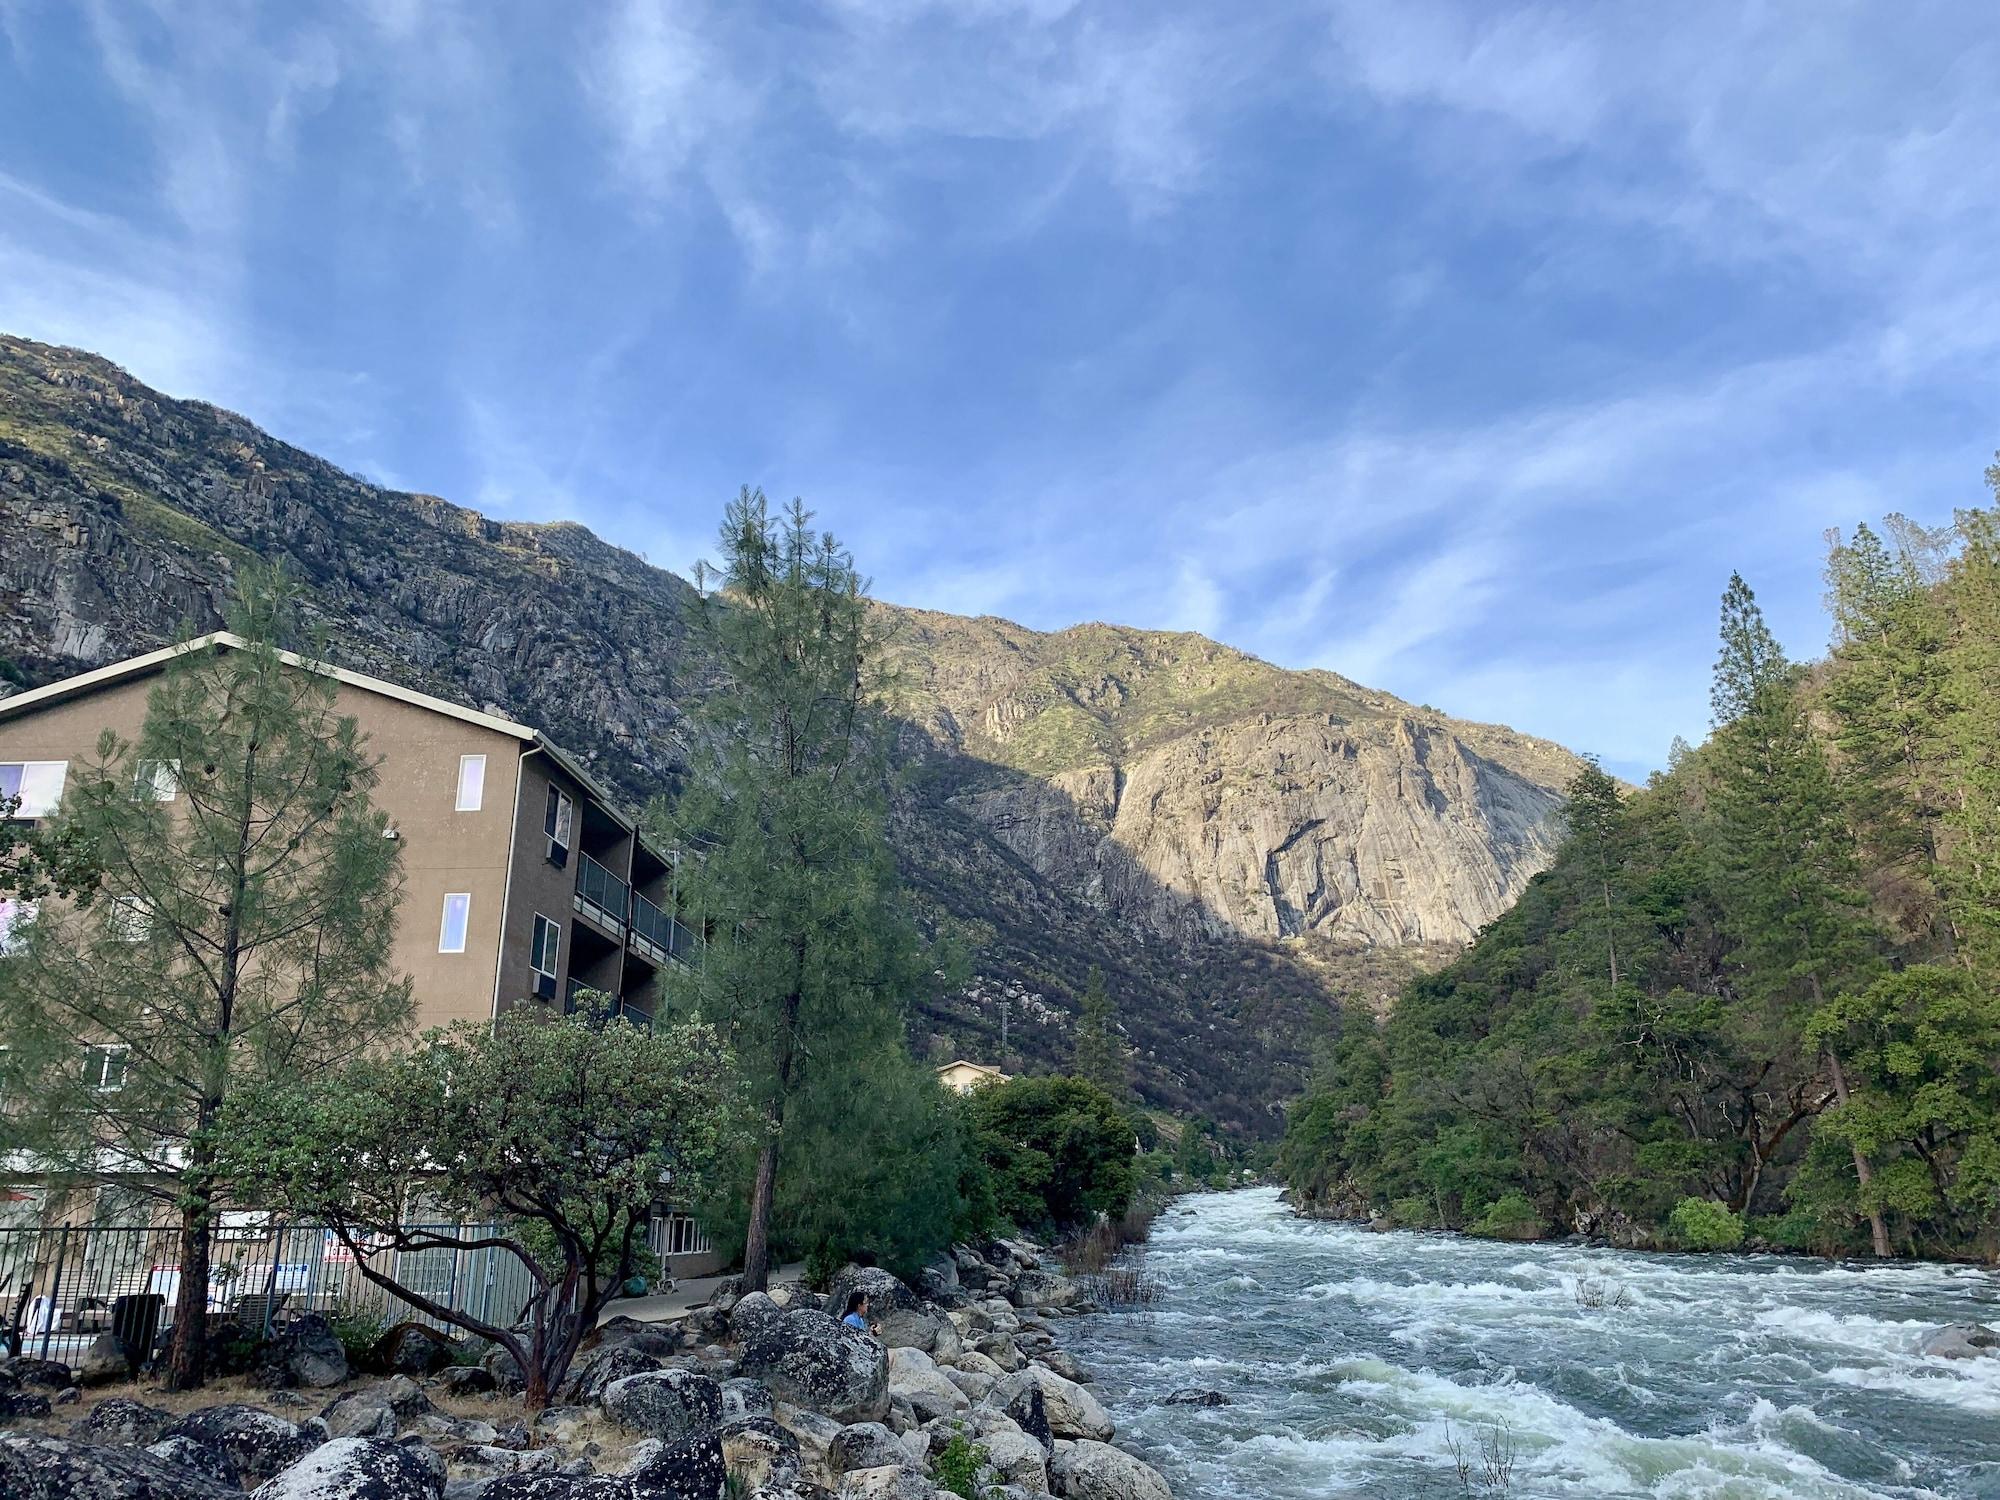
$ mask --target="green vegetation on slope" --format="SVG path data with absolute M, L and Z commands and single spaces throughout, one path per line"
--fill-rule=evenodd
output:
M 1948 537 L 1891 517 L 1888 544 L 1866 526 L 1831 552 L 1828 573 L 1836 639 L 1828 662 L 1806 671 L 1786 663 L 1740 578 L 1725 595 L 1713 738 L 1628 798 L 1592 767 L 1571 784 L 1568 836 L 1557 862 L 1456 964 L 1411 983 L 1379 1027 L 1351 1011 L 1290 1118 L 1282 1166 L 1295 1191 L 1327 1213 L 1383 1213 L 1399 1223 L 1497 1233 L 1582 1231 L 1630 1244 L 1725 1248 L 1742 1234 L 1816 1251 L 1991 1256 L 2000 1246 L 2000 595 L 2000 509 L 1964 513 Z

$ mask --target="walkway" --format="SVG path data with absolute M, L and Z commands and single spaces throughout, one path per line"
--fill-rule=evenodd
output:
M 614 1299 L 600 1314 L 599 1322 L 621 1315 L 645 1322 L 664 1322 L 678 1318 L 694 1308 L 706 1303 L 719 1285 L 730 1277 L 718 1275 L 680 1280 L 672 1291 L 642 1297 Z M 772 1269 L 769 1279 L 772 1287 L 796 1283 L 802 1278 L 803 1263 L 792 1263 Z

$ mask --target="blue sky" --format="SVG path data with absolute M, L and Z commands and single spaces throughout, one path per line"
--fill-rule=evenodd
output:
M 1325 666 L 1418 701 L 1559 738 L 1634 775 L 1704 729 L 1716 599 L 1731 567 L 1746 572 L 1794 652 L 1818 652 L 1821 532 L 1898 509 L 1932 522 L 1986 498 L 1979 476 L 2000 441 L 2000 28 L 1986 3 L 1562 5 L 858 0 L 812 4 L 590 3 L 119 4 L 0 0 L 0 328 L 99 350 L 170 393 L 212 399 L 367 476 L 521 519 L 575 518 L 660 563 L 685 569 L 739 482 L 809 499 L 892 600 L 1055 627 L 1086 619 L 1199 630 L 1289 666 Z

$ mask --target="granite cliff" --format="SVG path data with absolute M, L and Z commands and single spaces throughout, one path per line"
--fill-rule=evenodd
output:
M 1287 672 L 1202 638 L 1090 624 L 1054 633 L 885 605 L 893 624 L 901 780 L 894 826 L 906 872 L 932 921 L 957 921 L 978 947 L 973 983 L 912 1020 L 919 1045 L 996 1058 L 1045 1064 L 1065 1058 L 1075 993 L 1091 963 L 1103 964 L 1120 1005 L 1140 1088 L 1153 1102 L 1255 1125 L 1298 1085 L 1308 1043 L 1344 1000 L 1379 1005 L 1409 969 L 1462 944 L 1509 904 L 1553 852 L 1548 817 L 1576 761 L 1557 746 L 1399 702 L 1327 672 Z M 213 626 L 240 558 L 283 556 L 308 585 L 342 663 L 537 723 L 636 801 L 675 776 L 688 751 L 682 707 L 713 684 L 714 668 L 684 627 L 687 583 L 575 525 L 500 522 L 434 497 L 385 490 L 275 439 L 230 412 L 156 393 L 96 356 L 0 336 L 0 667 L 15 681 L 42 682 L 162 644 L 185 622 Z

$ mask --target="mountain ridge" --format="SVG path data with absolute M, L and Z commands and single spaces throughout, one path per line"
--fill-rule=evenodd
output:
M 891 698 L 902 777 L 893 816 L 899 856 L 929 920 L 956 922 L 980 939 L 974 981 L 914 1019 L 918 1044 L 997 1057 L 1048 1066 L 1065 1058 L 1075 996 L 1093 962 L 1107 969 L 1143 1093 L 1154 1102 L 1258 1126 L 1303 1077 L 1310 1037 L 1330 1030 L 1342 998 L 1377 1006 L 1402 975 L 1455 949 L 1508 905 L 1553 850 L 1547 819 L 1575 758 L 1552 743 L 1411 705 L 1322 669 L 1294 673 L 1203 636 L 1088 622 L 1045 633 L 1009 621 L 884 604 L 903 681 Z M 161 644 L 181 623 L 219 620 L 235 564 L 250 555 L 283 557 L 300 576 L 343 664 L 538 723 L 634 800 L 680 774 L 691 733 L 682 707 L 719 681 L 684 619 L 692 585 L 575 522 L 499 521 L 440 497 L 380 488 L 209 403 L 163 397 L 99 356 L 0 335 L 0 509 L 16 541 L 0 559 L 0 653 L 38 682 Z

